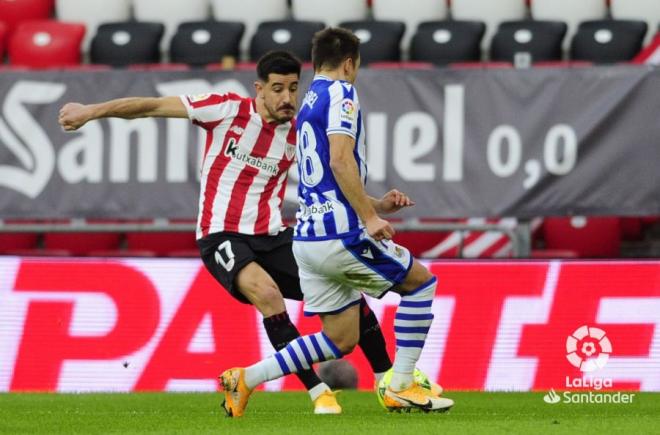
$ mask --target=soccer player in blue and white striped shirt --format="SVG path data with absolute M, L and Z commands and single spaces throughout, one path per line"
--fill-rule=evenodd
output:
M 300 177 L 298 210 L 293 249 L 298 264 L 306 315 L 320 315 L 323 325 L 322 332 L 297 338 L 276 354 L 245 369 L 236 368 L 225 371 L 221 376 L 225 394 L 225 408 L 231 416 L 242 416 L 251 392 L 260 383 L 309 368 L 316 362 L 339 358 L 351 352 L 359 340 L 359 304 L 362 292 L 378 298 L 389 290 L 401 294 L 401 301 L 396 313 L 394 325 L 397 349 L 393 366 L 393 377 L 384 396 L 384 404 L 390 409 L 418 408 L 427 411 L 448 410 L 454 401 L 438 396 L 414 382 L 413 374 L 433 318 L 432 305 L 436 287 L 436 278 L 403 247 L 390 241 L 395 232 L 389 222 L 379 216 L 415 204 L 404 194 L 394 189 L 378 200 L 366 194 L 365 134 L 358 96 L 354 86 L 360 62 L 358 38 L 346 29 L 328 28 L 316 34 L 313 43 L 312 58 L 316 74 L 299 111 L 297 129 L 297 164 Z

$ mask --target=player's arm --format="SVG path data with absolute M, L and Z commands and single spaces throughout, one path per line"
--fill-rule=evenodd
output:
M 188 114 L 185 106 L 179 97 L 132 97 L 112 100 L 96 104 L 67 103 L 61 108 L 58 121 L 65 131 L 75 131 L 90 121 L 103 118 L 115 117 L 119 118 L 130 119 L 149 117 L 188 118 Z
M 377 240 L 390 239 L 395 233 L 390 223 L 379 217 L 371 199 L 366 193 L 360 178 L 358 169 L 353 152 L 355 145 L 355 139 L 349 135 L 339 134 L 330 134 L 329 138 L 330 158 L 330 167 L 337 182 L 342 192 L 365 226 L 369 235 Z

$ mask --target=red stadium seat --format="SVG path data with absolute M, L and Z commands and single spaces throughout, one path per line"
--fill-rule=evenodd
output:
M 20 23 L 24 21 L 31 20 L 47 19 L 51 17 L 54 6 L 54 0 L 0 0 L 0 20 L 6 24 L 8 33 L 11 34 Z
M 10 254 L 22 250 L 29 250 L 37 248 L 38 237 L 38 233 L 0 233 L 0 254 Z
M 565 218 L 546 218 L 543 225 L 543 231 L 546 249 L 572 250 L 578 253 L 580 257 L 619 257 L 621 241 L 621 223 L 618 217 L 591 217 L 587 218 L 579 217 Z
M 0 22 L 0 63 L 2 63 L 4 56 L 4 51 L 7 38 L 7 27 L 1 20 Z
M 65 23 L 54 21 L 45 20 L 43 21 L 30 21 L 22 23 L 16 30 L 9 41 L 9 55 L 10 63 L 15 66 L 24 66 L 32 68 L 49 68 L 62 67 L 81 64 L 81 45 L 85 32 L 85 26 L 81 24 Z
M 72 232 L 70 233 L 46 233 L 44 236 L 44 247 L 48 250 L 67 250 L 73 255 L 79 256 L 82 255 L 89 255 L 91 251 L 100 250 L 113 250 L 119 248 L 121 237 L 120 233 L 78 233 Z
M 128 251 L 149 251 L 158 256 L 166 256 L 176 251 L 189 251 L 196 250 L 197 246 L 195 240 L 195 233 L 188 231 L 184 232 L 163 232 L 127 233 L 126 238 Z

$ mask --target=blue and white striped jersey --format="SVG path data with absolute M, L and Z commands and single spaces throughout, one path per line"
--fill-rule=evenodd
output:
M 299 208 L 297 214 L 297 223 L 294 236 L 294 240 L 322 240 L 342 238 L 354 235 L 361 231 L 363 226 L 358 217 L 338 185 L 330 167 L 330 155 L 328 135 L 341 134 L 353 137 L 356 142 L 354 154 L 363 184 L 366 183 L 367 174 L 363 120 L 356 90 L 350 83 L 343 81 L 335 81 L 323 76 L 316 75 L 304 99 L 297 120 L 297 164 L 300 181 L 298 189 Z

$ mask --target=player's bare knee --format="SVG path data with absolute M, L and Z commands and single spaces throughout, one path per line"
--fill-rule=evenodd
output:
M 282 294 L 276 284 L 272 283 L 258 283 L 242 291 L 243 293 L 254 306 L 266 317 L 281 313 L 286 310 Z
M 405 293 L 410 292 L 420 287 L 431 280 L 433 278 L 433 274 L 424 266 L 416 260 L 414 260 L 414 263 L 404 282 L 399 286 L 398 290 Z

